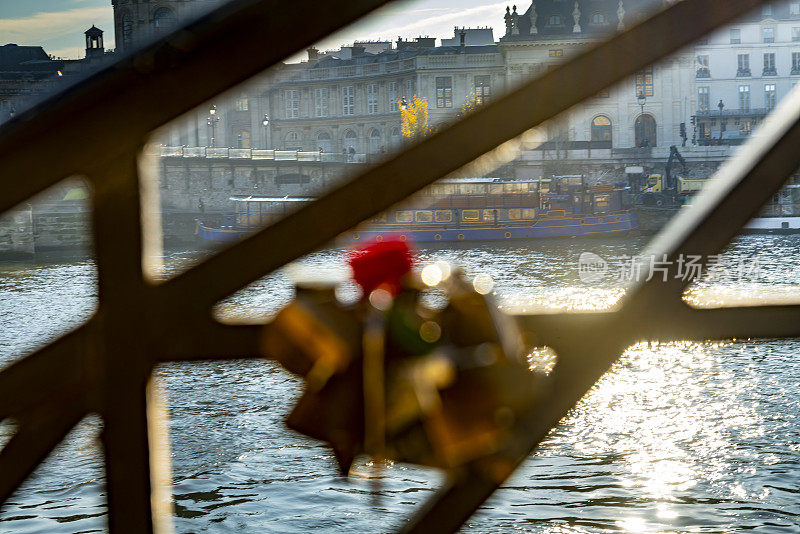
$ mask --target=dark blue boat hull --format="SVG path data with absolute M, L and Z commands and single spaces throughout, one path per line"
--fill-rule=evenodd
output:
M 501 225 L 497 226 L 476 224 L 457 227 L 450 225 L 432 225 L 416 228 L 410 228 L 406 225 L 384 225 L 361 228 L 341 234 L 339 241 L 347 243 L 380 240 L 390 237 L 413 241 L 417 243 L 529 239 L 581 236 L 596 236 L 626 233 L 638 229 L 638 219 L 635 211 L 628 211 L 599 216 L 551 218 L 543 218 L 525 223 Z M 197 235 L 203 240 L 215 242 L 232 242 L 237 241 L 251 234 L 255 230 L 245 229 L 208 227 L 198 222 Z

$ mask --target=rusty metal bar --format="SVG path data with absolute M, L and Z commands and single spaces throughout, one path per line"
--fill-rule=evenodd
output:
M 487 104 L 475 113 L 431 136 L 276 223 L 168 282 L 169 300 L 174 301 L 178 295 L 192 295 L 193 306 L 206 307 L 261 276 L 324 245 L 339 234 L 491 150 L 504 141 L 509 140 L 688 44 L 760 4 L 761 0 L 696 0 L 678 3 L 628 31 L 613 38 L 501 98 Z M 216 274 L 222 272 L 228 273 L 224 278 Z
M 171 339 L 169 346 L 163 348 L 163 353 L 159 355 L 159 362 L 234 359 L 266 358 L 260 343 L 264 325 L 225 325 L 212 320 L 207 321 L 194 321 L 187 323 L 183 329 L 178 329 L 175 337 Z
M 99 394 L 104 427 L 102 436 L 104 445 L 110 533 L 153 533 L 155 518 L 152 507 L 150 440 L 148 429 L 146 390 L 155 357 L 155 348 L 167 337 L 159 327 L 162 322 L 153 301 L 151 288 L 145 283 L 143 270 L 140 198 L 136 153 L 131 153 L 88 176 L 93 185 L 93 217 L 96 240 L 95 248 L 100 302 L 97 318 L 102 328 L 98 333 L 99 363 L 102 367 L 102 384 Z
M 137 148 L 151 131 L 264 70 L 383 5 L 390 0 L 349 0 L 345 2 L 320 2 L 313 0 L 298 0 L 289 7 L 281 0 L 233 0 L 187 26 L 96 73 L 79 84 L 64 90 L 0 126 L 0 179 L 5 185 L 0 202 L 1 213 L 65 177 L 87 171 Z M 47 147 L 46 158 L 42 153 L 42 147 Z
M 54 396 L 67 392 L 79 393 L 86 385 L 82 355 L 87 343 L 87 327 L 83 326 L 3 369 L 0 373 L 0 420 L 28 410 L 45 403 Z
M 0 505 L 2 505 L 35 469 L 64 438 L 69 432 L 86 414 L 86 410 L 81 406 L 79 397 L 65 397 L 58 402 L 45 404 L 20 416 L 17 432 L 0 452 Z

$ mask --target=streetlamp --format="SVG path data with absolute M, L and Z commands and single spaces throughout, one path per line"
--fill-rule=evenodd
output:
M 399 102 L 399 106 L 401 110 L 408 110 L 409 106 L 409 104 L 408 100 L 404 97 L 402 97 Z
M 220 120 L 216 114 L 217 112 L 216 105 L 212 105 L 209 111 L 209 115 L 207 118 L 207 126 L 211 128 L 210 144 L 208 145 L 212 148 L 215 147 L 215 129 L 216 125 Z
M 265 129 L 265 149 L 269 149 L 270 141 L 269 136 L 269 129 L 270 119 L 267 114 L 265 114 L 262 120 L 262 125 Z
M 646 97 L 644 91 L 640 91 L 637 97 L 638 104 L 640 105 L 641 111 L 639 119 L 640 127 L 640 146 L 644 147 L 649 145 L 649 140 L 645 137 L 646 131 L 644 120 L 644 108 L 646 101 Z

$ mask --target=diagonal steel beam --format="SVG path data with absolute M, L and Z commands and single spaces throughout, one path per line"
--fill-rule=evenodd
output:
M 88 344 L 89 327 L 84 325 L 26 357 L 11 364 L 0 372 L 0 420 L 30 410 L 46 402 L 53 397 L 65 393 L 76 393 L 85 391 L 88 381 L 84 359 Z
M 5 186 L 0 200 L 0 213 L 67 176 L 81 173 L 138 148 L 151 131 L 264 70 L 385 4 L 390 0 L 349 0 L 345 2 L 321 2 L 313 0 L 295 0 L 289 9 L 282 0 L 231 0 L 214 11 L 168 36 L 128 56 L 123 57 L 80 83 L 63 90 L 0 127 L 0 182 Z
M 473 114 L 411 147 L 291 215 L 167 282 L 169 299 L 186 298 L 190 307 L 204 308 L 263 275 L 324 245 L 339 234 L 491 150 L 504 141 L 509 140 L 688 44 L 760 4 L 760 0 L 692 0 L 678 3 L 628 31 L 611 39 L 514 91 L 488 104 Z
M 0 505 L 4 504 L 11 495 L 49 454 L 53 448 L 59 444 L 69 432 L 88 412 L 82 407 L 79 397 L 64 397 L 58 402 L 45 404 L 20 416 L 17 432 L 0 452 Z

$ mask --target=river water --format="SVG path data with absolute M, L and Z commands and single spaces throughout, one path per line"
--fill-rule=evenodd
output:
M 597 533 L 602 532 L 800 532 L 800 383 L 799 342 L 790 340 L 634 345 L 503 488 L 468 522 L 465 532 Z M 176 531 L 181 532 L 287 532 L 326 531 L 379 532 L 391 530 L 433 492 L 443 478 L 435 471 L 397 464 L 382 470 L 379 487 L 373 483 L 374 471 L 362 462 L 348 481 L 337 476 L 331 453 L 318 443 L 286 431 L 282 421 L 300 390 L 299 382 L 268 361 L 164 365 L 156 373 L 168 396 Z M 422 251 L 422 261 L 445 259 L 473 274 L 491 274 L 500 300 L 516 306 L 539 305 L 589 309 L 610 305 L 623 294 L 625 282 L 610 275 L 593 285 L 581 282 L 577 265 L 581 253 L 588 250 L 602 257 L 621 259 L 639 252 L 645 241 L 636 238 L 604 241 L 574 239 Z M 0 511 L 0 531 L 12 533 L 47 532 L 59 533 L 100 532 L 105 528 L 102 459 L 98 444 L 99 421 L 89 418 L 82 423 Z M 90 317 L 96 303 L 95 268 L 89 259 L 52 260 L 34 265 L 17 264 L 0 267 L 0 367 Z M 752 295 L 786 295 L 788 288 L 799 285 L 800 236 L 748 236 L 739 239 L 724 256 L 726 266 L 748 265 L 747 270 L 722 269 L 720 276 L 699 285 L 722 294 L 734 288 Z M 292 285 L 285 271 L 255 283 L 222 303 L 220 313 L 269 314 L 292 297 Z M 310 275 L 343 272 L 342 254 L 326 250 L 299 261 L 299 269 Z M 196 259 L 195 252 L 171 252 L 164 257 L 167 267 L 175 272 Z M 0 426 L 0 444 L 9 436 L 9 426 Z

